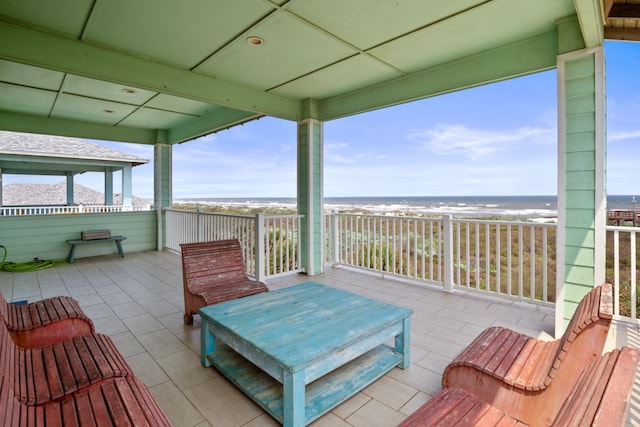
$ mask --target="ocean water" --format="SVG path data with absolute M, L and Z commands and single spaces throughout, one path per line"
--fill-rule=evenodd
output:
M 325 211 L 354 211 L 369 212 L 379 214 L 451 214 L 457 217 L 485 217 L 500 216 L 551 219 L 557 217 L 557 196 L 439 196 L 435 197 L 423 196 L 408 197 L 384 196 L 376 197 L 325 197 Z M 229 206 L 238 206 L 250 208 L 268 207 L 272 208 L 283 207 L 296 209 L 296 198 L 189 198 L 175 201 L 180 202 L 195 202 L 202 204 Z M 640 196 L 618 195 L 610 195 L 607 201 L 608 210 L 619 209 L 634 209 L 634 200 L 638 199 L 637 208 L 640 212 Z

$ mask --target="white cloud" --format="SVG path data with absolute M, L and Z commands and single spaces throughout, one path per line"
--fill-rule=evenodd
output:
M 510 130 L 500 130 L 474 129 L 461 125 L 450 125 L 419 131 L 415 131 L 407 135 L 407 139 L 417 142 L 436 154 L 445 156 L 460 155 L 475 159 L 487 156 L 497 151 L 501 151 L 517 145 L 523 147 L 527 144 L 533 144 L 555 142 L 556 136 L 555 130 L 536 127 L 526 127 Z
M 623 141 L 627 140 L 640 138 L 640 130 L 636 130 L 634 131 L 625 131 L 609 132 L 607 136 L 607 142 L 614 142 Z

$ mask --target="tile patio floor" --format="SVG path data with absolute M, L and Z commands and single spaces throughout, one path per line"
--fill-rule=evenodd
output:
M 199 359 L 199 317 L 192 326 L 183 325 L 181 264 L 179 255 L 167 251 L 130 253 L 124 258 L 109 256 L 77 259 L 74 264 L 38 272 L 18 273 L 0 272 L 0 290 L 8 300 L 34 300 L 57 295 L 70 295 L 78 299 L 84 310 L 94 321 L 97 331 L 111 336 L 133 370 L 151 389 L 175 427 L 235 426 L 256 427 L 279 425 L 212 368 L 202 368 Z M 291 275 L 269 280 L 268 285 L 273 289 L 311 280 L 414 309 L 411 321 L 411 366 L 408 370 L 395 369 L 311 425 L 318 427 L 329 426 L 394 427 L 440 389 L 441 374 L 446 364 L 484 328 L 494 325 L 502 325 L 533 336 L 550 339 L 553 333 L 554 317 L 552 311 L 460 292 L 449 294 L 430 287 L 388 279 L 358 271 L 327 267 L 325 274 L 316 276 Z M 640 334 L 637 328 L 617 322 L 611 330 L 608 347 L 632 346 L 640 348 Z M 627 425 L 640 425 L 640 374 L 637 379 Z

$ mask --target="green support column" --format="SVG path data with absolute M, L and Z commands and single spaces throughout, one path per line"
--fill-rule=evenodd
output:
M 122 170 L 122 203 L 123 207 L 132 207 L 132 169 L 131 165 L 126 165 Z
M 74 176 L 71 172 L 67 172 L 66 177 L 66 185 L 67 205 L 71 207 L 74 203 Z
M 558 230 L 556 335 L 562 334 L 580 300 L 591 288 L 605 280 L 606 211 L 605 170 L 606 107 L 605 100 L 605 70 L 603 47 L 575 51 L 558 57 L 558 134 L 559 138 L 558 165 Z
M 303 215 L 299 239 L 300 240 L 302 269 L 309 275 L 322 274 L 324 265 L 323 187 L 323 127 L 322 122 L 312 119 L 307 119 L 298 123 L 298 172 L 297 194 L 298 214 Z
M 158 233 L 158 250 L 162 250 L 166 245 L 166 230 L 165 217 L 163 214 L 163 208 L 171 207 L 172 203 L 172 146 L 164 143 L 156 143 L 154 146 L 154 205 L 157 213 Z
M 104 204 L 108 206 L 113 205 L 113 170 L 110 168 L 106 168 L 104 175 L 104 199 L 105 197 Z

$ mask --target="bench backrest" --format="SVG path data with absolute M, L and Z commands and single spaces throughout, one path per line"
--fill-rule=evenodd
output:
M 242 248 L 239 241 L 235 239 L 224 240 L 192 243 L 185 243 L 181 244 L 183 274 L 183 278 L 185 285 L 196 285 L 202 282 L 212 283 L 210 282 L 227 283 L 247 280 L 246 270 Z
M 553 377 L 554 372 L 558 369 L 560 363 L 565 357 L 571 346 L 580 334 L 584 330 L 592 324 L 599 321 L 609 325 L 613 316 L 613 300 L 612 287 L 608 282 L 595 287 L 584 296 L 576 309 L 568 326 L 560 340 L 556 356 L 556 360 L 551 370 L 550 376 Z
M 638 351 L 629 347 L 624 347 L 605 354 L 587 366 L 565 400 L 551 426 L 580 426 L 607 427 L 624 425 L 638 365 Z

